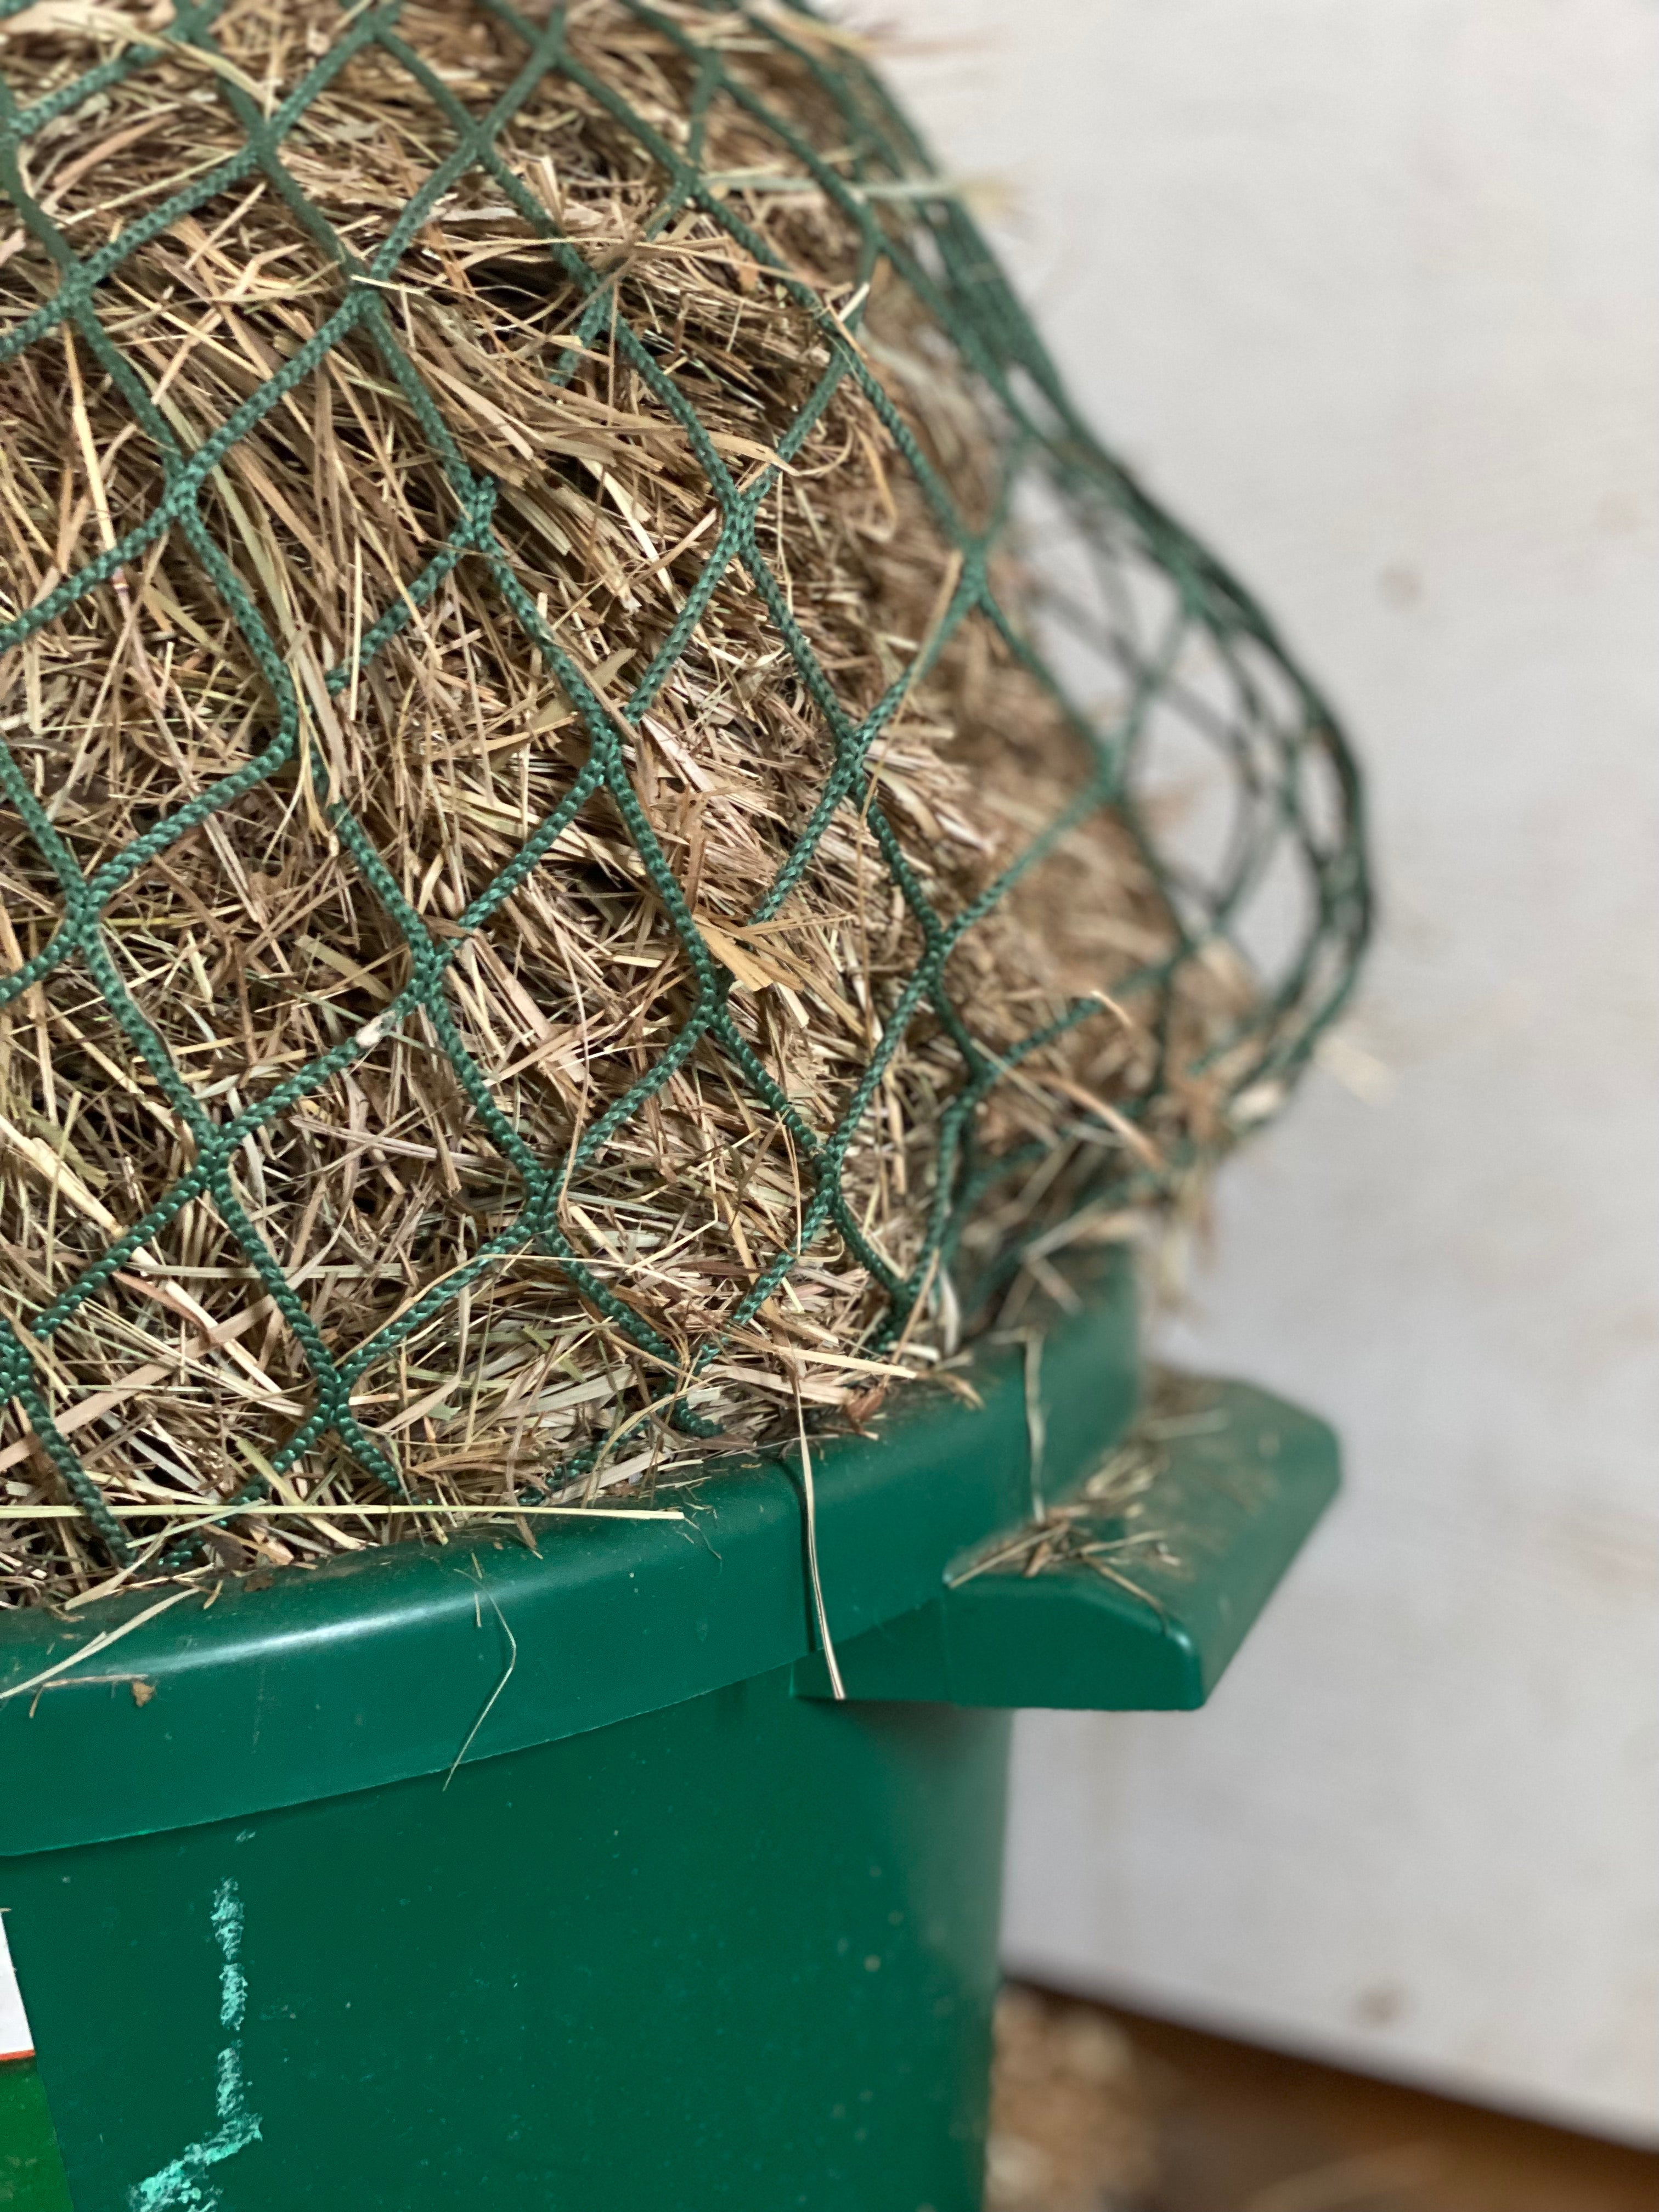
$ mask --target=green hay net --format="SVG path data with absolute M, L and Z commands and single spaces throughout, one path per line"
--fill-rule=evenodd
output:
M 1250 1009 L 1211 1049 L 1226 1066 L 1225 1135 L 1267 1118 L 1345 1000 L 1368 925 L 1356 772 L 1331 713 L 1240 585 L 1152 500 L 1086 429 L 992 251 L 857 52 L 784 4 L 747 15 L 746 35 L 788 54 L 840 113 L 846 147 L 832 163 L 687 18 L 626 0 L 632 16 L 682 50 L 696 78 L 687 143 L 671 144 L 570 52 L 562 9 L 538 21 L 483 0 L 493 23 L 520 41 L 523 70 L 493 112 L 473 113 L 400 33 L 398 5 L 343 11 L 334 42 L 269 114 L 237 71 L 206 64 L 244 134 L 241 147 L 82 258 L 29 184 L 31 146 L 46 126 L 183 47 L 216 56 L 214 6 L 182 6 L 159 44 L 137 33 L 29 106 L 0 80 L 0 191 L 56 267 L 56 290 L 3 337 L 0 362 L 70 330 L 160 454 L 167 489 L 151 513 L 34 605 L 0 602 L 0 653 L 15 648 L 172 531 L 181 533 L 263 671 L 270 710 L 241 768 L 163 817 L 94 872 L 83 872 L 17 755 L 0 742 L 0 787 L 62 893 L 56 933 L 0 985 L 0 1006 L 79 963 L 194 1147 L 188 1171 L 44 1306 L 0 1322 L 0 1400 L 16 1401 L 63 1482 L 118 1560 L 133 1552 L 42 1386 L 41 1356 L 70 1318 L 192 1200 L 215 1206 L 307 1356 L 313 1402 L 270 1462 L 281 1475 L 329 1437 L 397 1496 L 404 1476 L 349 1403 L 363 1373 L 506 1256 L 538 1244 L 595 1310 L 659 1362 L 674 1349 L 586 1261 L 560 1224 L 557 1194 L 696 1053 L 712 1054 L 790 1133 L 810 1192 L 799 1233 L 766 1260 L 730 1321 L 747 1327 L 810 1249 L 829 1237 L 866 1269 L 885 1306 L 866 1350 L 893 1341 L 996 1181 L 1030 1170 L 1032 1152 L 988 1158 L 975 1135 L 982 1103 L 1018 1061 L 1097 1009 L 1091 1001 L 1001 1054 L 987 1052 L 947 987 L 946 963 L 965 933 L 1079 820 L 1109 804 L 1127 824 L 1176 921 L 1173 951 L 1115 987 L 1158 1036 L 1183 971 L 1224 944 L 1258 981 Z M 465 557 L 489 563 L 501 601 L 579 712 L 584 760 L 566 796 L 442 938 L 423 923 L 350 805 L 331 807 L 332 827 L 407 948 L 407 979 L 368 1032 L 346 1038 L 234 1115 L 204 1103 L 125 985 L 106 938 L 106 910 L 137 874 L 263 781 L 293 775 L 302 715 L 290 666 L 211 527 L 203 493 L 228 453 L 349 335 L 370 346 L 409 404 L 450 484 L 461 518 L 445 546 L 362 630 L 356 665 L 367 668 Z M 732 974 L 706 943 L 628 770 L 618 724 L 526 592 L 493 520 L 496 486 L 465 454 L 401 340 L 391 294 L 423 223 L 470 172 L 489 178 L 584 304 L 551 379 L 567 379 L 589 343 L 611 345 L 681 426 L 720 509 L 698 584 L 621 710 L 629 724 L 647 714 L 723 576 L 742 573 L 767 605 L 779 644 L 834 735 L 835 761 L 800 838 L 750 919 L 763 926 L 785 906 L 837 809 L 863 815 L 926 947 L 837 1127 L 816 1130 L 803 1119 L 732 1018 Z M 740 486 L 647 334 L 632 328 L 616 291 L 497 151 L 496 137 L 547 78 L 562 74 L 638 140 L 662 179 L 650 237 L 696 210 L 793 295 L 822 333 L 829 363 L 807 406 L 775 446 L 787 465 L 844 380 L 858 380 L 920 482 L 941 543 L 960 556 L 955 591 L 921 657 L 930 664 L 970 615 L 993 622 L 1087 740 L 1092 776 L 975 908 L 948 915 L 932 906 L 871 782 L 871 761 L 917 671 L 905 667 L 873 711 L 852 713 L 795 622 L 757 524 L 777 471 Z M 334 1355 L 245 1204 L 235 1164 L 249 1135 L 290 1112 L 420 1009 L 520 1197 L 473 1259 L 347 1356 Z M 584 805 L 607 791 L 690 965 L 695 1002 L 669 1045 L 563 1157 L 540 1157 L 502 1111 L 455 1022 L 450 978 L 459 949 L 526 882 Z M 250 180 L 264 179 L 338 268 L 337 301 L 307 342 L 193 451 L 100 319 L 100 289 L 146 240 Z M 778 264 L 729 185 L 705 168 L 698 116 L 732 100 L 858 230 L 866 287 L 883 264 L 916 295 L 1004 426 L 1004 498 L 983 528 L 969 527 L 859 343 L 860 298 L 840 317 Z M 372 47 L 419 83 L 453 141 L 368 262 L 359 260 L 284 165 L 285 143 L 343 63 Z M 963 1079 L 938 1127 L 937 1170 L 922 1249 L 902 1274 L 867 1239 L 842 1188 L 842 1164 L 908 1021 L 923 1012 L 956 1041 Z M 1193 1149 L 1152 1170 L 1129 1149 L 1099 1146 L 1066 1185 L 1070 1206 L 1144 1200 L 1194 1164 Z M 1039 517 L 1056 554 L 1035 629 L 999 607 L 989 570 L 999 544 Z M 1225 801 L 1202 836 L 1162 829 L 1147 796 L 1175 748 L 1221 772 Z M 690 1437 L 710 1427 L 682 1398 L 671 1417 Z M 1104 718 L 1089 702 L 1105 673 L 1118 701 Z M 718 1347 L 703 1346 L 684 1379 L 689 1387 Z M 326 676 L 336 696 L 354 679 L 343 662 Z M 1127 1112 L 1150 1111 L 1158 1082 Z

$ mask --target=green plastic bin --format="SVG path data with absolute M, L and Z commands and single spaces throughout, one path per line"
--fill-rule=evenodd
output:
M 822 1586 L 848 1700 L 834 1702 L 814 1632 L 798 1463 L 726 1462 L 690 1493 L 684 1522 L 560 1522 L 530 1552 L 510 1528 L 370 1553 L 259 1589 L 188 1593 L 125 1635 L 94 1643 L 175 1594 L 151 1589 L 100 1608 L 97 1626 L 29 1615 L 0 1623 L 0 1904 L 38 2057 L 0 2069 L 0 2205 L 52 2212 L 449 2212 L 485 2205 L 506 2212 L 969 2212 L 980 2203 L 1009 1727 L 1014 1705 L 1170 1708 L 1200 1704 L 1336 1485 L 1335 1442 L 1323 1425 L 1258 1392 L 1223 1385 L 1218 1415 L 1173 1443 L 1156 1502 L 1174 1556 L 1136 1566 L 1133 1589 L 1079 1567 L 1030 1578 L 987 1573 L 951 1589 L 949 1570 L 1030 1513 L 1034 1471 L 1049 1502 L 1081 1481 L 1133 1417 L 1137 1370 L 1131 1271 L 1110 1261 L 1041 1345 L 987 1345 L 961 1391 L 914 1392 L 879 1427 L 814 1449 Z

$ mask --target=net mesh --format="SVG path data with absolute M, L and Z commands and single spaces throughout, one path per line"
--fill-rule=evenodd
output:
M 951 1277 L 997 1194 L 1042 1167 L 1044 1140 L 990 1148 L 981 1139 L 987 1100 L 1102 1005 L 1089 994 L 1012 1043 L 987 1042 L 951 963 L 967 938 L 1103 809 L 1123 824 L 1170 919 L 1169 943 L 1113 981 L 1155 1042 L 1148 1080 L 1119 1108 L 1082 1096 L 1076 1114 L 1109 1143 L 1058 1129 L 1064 1213 L 1152 1197 L 1277 1105 L 1349 992 L 1369 911 L 1355 769 L 1333 716 L 1251 599 L 1090 434 L 978 228 L 852 43 L 795 8 L 614 4 L 681 56 L 692 83 L 685 131 L 672 138 L 582 58 L 563 8 L 535 17 L 489 0 L 480 9 L 519 57 L 508 88 L 485 111 L 466 104 L 402 29 L 398 6 L 350 8 L 280 100 L 263 92 L 221 49 L 218 8 L 183 5 L 165 22 L 0 0 L 0 24 L 101 37 L 100 57 L 25 103 L 0 75 L 0 185 L 32 250 L 50 258 L 51 290 L 0 337 L 0 366 L 69 333 L 159 456 L 164 489 L 143 517 L 0 624 L 0 654 L 12 654 L 169 537 L 185 544 L 258 665 L 267 710 L 240 763 L 88 867 L 21 751 L 0 738 L 0 787 L 58 903 L 46 940 L 0 979 L 0 1009 L 77 967 L 110 1013 L 181 1134 L 179 1172 L 43 1302 L 14 1299 L 0 1322 L 0 1393 L 117 1562 L 143 1538 L 116 1517 L 83 1455 L 88 1417 L 53 1341 L 191 1203 L 212 1207 L 303 1354 L 307 1401 L 222 1512 L 266 1495 L 325 1442 L 398 1498 L 407 1470 L 356 1405 L 365 1378 L 512 1256 L 534 1250 L 673 1383 L 653 1411 L 690 1439 L 720 1431 L 696 1406 L 698 1378 L 826 1241 L 866 1275 L 876 1311 L 861 1349 L 879 1355 Z M 376 1014 L 232 1114 L 204 1100 L 111 941 L 111 909 L 134 880 L 263 785 L 291 784 L 312 725 L 295 664 L 226 549 L 205 493 L 234 448 L 346 344 L 366 347 L 411 415 L 451 490 L 456 519 L 441 546 L 368 617 L 324 684 L 337 700 L 420 618 L 463 560 L 486 567 L 498 611 L 573 707 L 580 757 L 569 786 L 440 933 L 422 914 L 360 808 L 323 788 L 330 829 L 404 951 L 404 981 Z M 626 365 L 696 456 L 716 514 L 695 584 L 624 699 L 614 699 L 539 607 L 499 521 L 497 477 L 477 463 L 401 330 L 397 296 L 423 229 L 481 179 L 538 240 L 577 310 L 545 373 L 557 392 L 599 347 Z M 759 600 L 775 653 L 831 732 L 833 758 L 791 847 L 746 920 L 750 945 L 787 909 L 838 818 L 857 817 L 921 947 L 832 1124 L 806 1116 L 733 1009 L 742 948 L 701 920 L 630 767 L 629 744 L 732 578 Z M 246 1148 L 419 1017 L 516 1196 L 497 1228 L 355 1347 L 332 1345 L 246 1196 Z M 683 1017 L 628 1086 L 557 1152 L 529 1143 L 478 1054 L 456 997 L 463 953 L 601 794 L 621 823 L 690 977 Z M 597 262 L 502 149 L 521 110 L 562 81 L 638 145 L 657 182 L 641 242 L 671 241 L 689 213 L 710 224 L 811 323 L 827 363 L 791 421 L 765 426 L 765 463 L 744 469 L 706 424 L 654 329 L 635 326 L 622 271 Z M 708 1337 L 688 1352 L 625 1295 L 573 1234 L 560 1198 L 696 1059 L 715 1057 L 728 1080 L 787 1130 L 805 1193 L 799 1219 Z M 974 622 L 988 624 L 1079 740 L 1085 770 L 1012 861 L 956 911 L 943 910 L 891 817 L 881 756 L 900 708 Z M 847 386 L 877 415 L 911 472 L 946 561 L 941 604 L 873 705 L 851 698 L 807 633 L 763 525 L 769 503 Z M 107 295 L 145 245 L 246 185 L 274 192 L 317 248 L 336 293 L 313 328 L 215 429 L 194 438 L 109 322 Z M 205 90 L 236 119 L 240 143 L 83 253 L 31 164 L 43 132 L 181 54 L 198 58 Z M 324 212 L 294 151 L 313 106 L 348 64 L 367 55 L 404 77 L 443 121 L 448 149 L 367 247 Z M 902 1265 L 869 1234 L 844 1172 L 913 1018 L 924 1013 L 955 1049 L 960 1074 L 937 1116 L 925 1222 Z M 863 320 L 878 286 L 902 286 L 944 336 L 999 427 L 997 496 L 975 512 L 915 433 Z M 751 210 L 768 191 L 811 189 L 832 206 L 858 250 L 850 283 L 833 300 L 792 271 Z M 1252 983 L 1194 1063 L 1176 1015 L 1184 977 L 1219 961 Z M 838 117 L 842 145 L 826 149 L 771 102 L 745 54 L 785 55 Z M 706 121 L 724 101 L 779 149 L 777 175 L 733 177 L 710 165 Z M 1208 1128 L 1146 1143 L 1161 1097 L 1209 1069 L 1218 1100 Z M 1025 606 L 1007 605 L 998 565 L 1011 545 L 1036 583 Z M 544 1493 L 611 1447 L 604 1438 L 538 1474 Z M 1171 800 L 1203 769 L 1206 797 L 1183 808 Z M 987 1280 L 1007 1256 L 977 1248 L 972 1272 Z M 195 1535 L 171 1538 L 163 1566 L 191 1559 Z M 8 1123 L 16 1152 L 44 1141 Z

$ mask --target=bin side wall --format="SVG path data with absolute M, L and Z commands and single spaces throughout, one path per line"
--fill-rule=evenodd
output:
M 934 1707 L 842 1707 L 790 1698 L 786 1669 L 636 1720 L 437 1777 L 237 1821 L 3 1863 L 0 1887 L 45 2081 L 80 2212 L 215 2201 L 227 2212 L 319 2207 L 431 2212 L 487 2203 L 702 2212 L 760 2204 L 814 2212 L 970 2212 L 979 2201 L 1006 1765 L 1007 1717 Z

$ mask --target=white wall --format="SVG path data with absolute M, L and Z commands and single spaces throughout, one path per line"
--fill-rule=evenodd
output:
M 1261 592 L 1349 715 L 1370 763 L 1388 915 L 1357 1038 L 1395 1072 L 1387 1101 L 1368 1104 L 1321 1075 L 1285 1126 L 1237 1163 L 1222 1189 L 1217 1251 L 1173 1340 L 1182 1356 L 1277 1386 L 1336 1417 L 1347 1439 L 1351 1488 L 1206 1714 L 1190 1718 L 1039 1716 L 1022 1723 L 1007 1945 L 1014 1965 L 1060 1982 L 1611 2129 L 1659 2138 L 1659 9 L 1650 0 L 885 0 L 885 19 L 915 47 L 896 70 L 949 163 L 1007 180 L 1021 212 L 1003 228 L 1073 380 L 1109 436 Z

